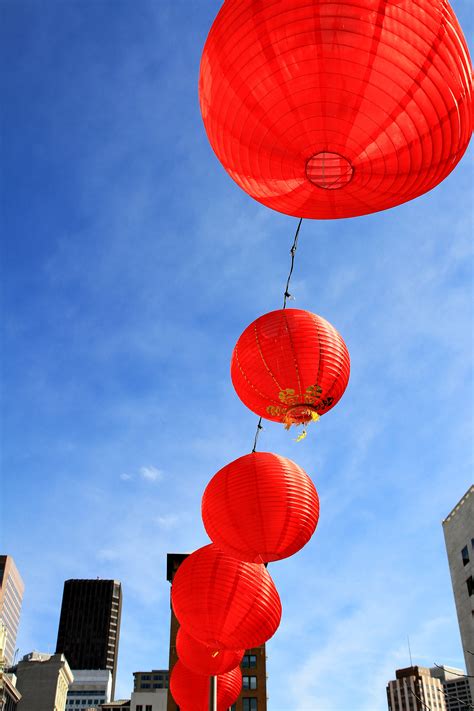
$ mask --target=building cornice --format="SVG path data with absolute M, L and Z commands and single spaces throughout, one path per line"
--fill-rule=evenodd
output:
M 444 526 L 448 522 L 458 513 L 461 508 L 469 498 L 470 496 L 474 494 L 474 485 L 471 486 L 461 499 L 452 510 L 448 515 L 442 522 Z

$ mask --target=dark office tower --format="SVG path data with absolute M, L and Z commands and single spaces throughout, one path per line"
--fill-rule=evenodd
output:
M 73 580 L 65 581 L 64 587 L 56 651 L 65 655 L 72 670 L 109 669 L 112 673 L 112 699 L 114 699 L 120 626 L 122 598 L 120 582 L 112 580 Z
M 267 711 L 266 672 L 266 652 L 265 643 L 259 647 L 246 650 L 241 665 L 241 669 L 243 677 L 243 687 L 237 702 L 231 707 L 232 711 Z M 169 656 L 169 668 L 170 674 L 177 660 L 176 645 L 176 637 L 179 626 L 177 618 L 171 609 L 170 645 Z M 171 583 L 180 565 L 188 554 L 167 554 L 167 580 Z M 179 711 L 177 704 L 173 701 L 172 694 L 168 692 L 167 711 Z

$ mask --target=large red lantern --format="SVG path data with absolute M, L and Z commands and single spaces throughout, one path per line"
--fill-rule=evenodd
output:
M 231 364 L 231 376 L 234 387 L 239 397 L 250 410 L 267 419 L 288 425 L 306 423 L 329 411 L 341 398 L 347 386 L 350 370 L 349 354 L 343 339 L 333 326 L 320 316 L 307 311 L 292 309 L 281 309 L 263 315 L 247 327 L 238 340 L 233 352 Z
M 431 190 L 453 170 L 467 148 L 473 128 L 471 68 L 467 45 L 448 0 L 261 0 L 225 0 L 208 36 L 202 56 L 199 87 L 201 111 L 211 145 L 226 170 L 242 189 L 264 205 L 289 215 L 319 219 L 349 217 L 371 213 L 398 205 Z
M 281 602 L 271 577 L 264 565 L 238 561 L 211 544 L 195 551 L 182 562 L 174 578 L 171 591 L 172 607 L 181 626 L 195 638 L 213 648 L 241 650 L 259 646 L 268 640 L 277 629 L 281 618 Z
M 210 647 L 197 640 L 180 627 L 177 633 L 176 640 L 176 648 L 177 654 L 180 660 L 187 668 L 196 673 L 213 676 L 225 673 L 233 669 L 239 665 L 243 657 L 245 650 L 226 650 Z
M 210 677 L 195 673 L 187 669 L 179 659 L 174 666 L 170 678 L 170 690 L 173 698 L 182 711 L 206 711 L 209 707 Z M 226 711 L 238 698 L 242 685 L 242 676 L 241 671 L 238 667 L 228 672 L 217 676 L 217 705 L 218 711 Z
M 220 549 L 241 560 L 261 563 L 278 560 L 294 554 L 308 542 L 315 530 L 319 516 L 319 501 L 316 489 L 310 478 L 297 464 L 286 458 L 268 452 L 255 452 L 241 457 L 227 465 L 212 478 L 203 495 L 202 506 L 203 521 L 207 532 L 211 539 Z

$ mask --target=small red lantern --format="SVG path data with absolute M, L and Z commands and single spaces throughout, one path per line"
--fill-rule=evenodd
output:
M 264 565 L 238 561 L 211 544 L 199 549 L 186 558 L 180 566 L 174 578 L 171 591 L 172 607 L 181 626 L 196 639 L 214 648 L 240 650 L 259 646 L 268 640 L 277 630 L 281 617 L 281 602 L 271 577 Z
M 240 560 L 262 563 L 282 559 L 294 554 L 306 544 L 314 533 L 319 516 L 319 501 L 317 492 L 310 478 L 300 467 L 289 459 L 268 452 L 255 452 L 241 457 L 222 468 L 210 481 L 204 493 L 202 503 L 202 515 L 205 528 L 212 541 L 222 550 Z
M 227 172 L 245 192 L 264 205 L 292 216 L 317 219 L 351 217 L 390 208 L 422 195 L 440 183 L 454 168 L 466 150 L 473 128 L 471 67 L 466 41 L 448 0 L 272 0 L 225 0 L 209 33 L 202 55 L 199 88 L 201 110 L 210 144 Z
M 263 315 L 247 327 L 238 340 L 233 352 L 231 364 L 231 375 L 233 384 L 238 396 L 247 407 L 258 415 L 270 420 L 283 423 L 288 427 L 292 424 L 305 424 L 325 413 L 335 406 L 344 393 L 349 379 L 350 369 L 349 353 L 341 336 L 331 324 L 321 317 L 308 311 L 293 309 L 281 309 Z
M 197 640 L 180 627 L 177 634 L 176 641 L 176 646 L 177 654 L 180 660 L 187 668 L 196 673 L 213 676 L 225 673 L 239 666 L 244 654 L 245 650 L 226 650 L 210 647 Z
M 195 673 L 187 669 L 179 659 L 172 669 L 170 680 L 170 690 L 176 704 L 184 711 L 206 711 L 209 707 L 210 677 Z M 218 711 L 226 711 L 238 698 L 242 685 L 242 676 L 240 668 L 236 668 L 226 673 L 217 676 L 217 705 Z

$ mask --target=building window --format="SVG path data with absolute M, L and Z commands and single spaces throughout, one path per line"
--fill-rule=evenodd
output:
M 466 545 L 462 550 L 461 552 L 463 564 L 464 566 L 468 564 L 470 559 L 469 556 L 468 548 Z
M 474 582 L 472 574 L 467 580 L 466 583 L 469 597 L 470 595 L 471 597 L 474 593 Z
M 251 668 L 256 667 L 257 663 L 257 659 L 256 655 L 244 655 L 243 659 L 242 660 L 242 667 L 247 668 Z
M 242 688 L 245 690 L 253 690 L 257 689 L 257 677 L 255 676 L 243 676 L 243 684 Z
M 152 711 L 152 705 L 146 705 L 146 711 Z
M 136 711 L 143 711 L 143 706 L 141 705 L 136 705 Z
M 142 689 L 147 689 L 151 688 L 151 687 L 150 683 L 142 683 L 141 686 Z
M 255 698 L 244 698 L 242 699 L 243 705 L 242 707 L 243 711 L 257 711 L 257 699 Z

